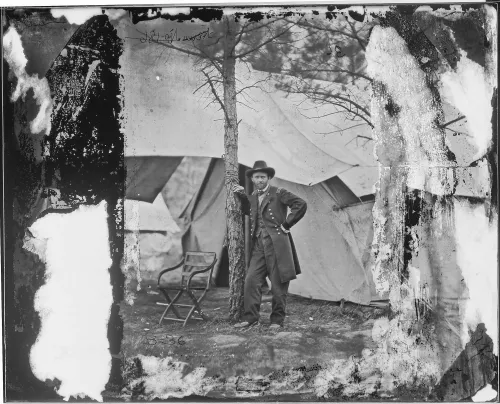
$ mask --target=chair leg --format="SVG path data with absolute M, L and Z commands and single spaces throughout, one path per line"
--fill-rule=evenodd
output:
M 161 325 L 164 318 L 170 309 L 172 309 L 172 310 L 177 317 L 178 319 L 182 318 L 177 310 L 173 304 L 179 299 L 183 292 L 183 290 L 180 290 L 175 297 L 171 300 L 167 292 L 162 289 L 161 290 L 167 301 L 169 303 L 167 307 L 160 318 L 159 325 Z
M 185 326 L 192 315 L 195 309 L 195 307 L 193 306 L 188 313 L 185 320 L 183 324 L 183 327 L 185 327 Z
M 209 318 L 201 309 L 200 303 L 205 296 L 207 291 L 205 290 L 199 298 L 196 298 L 195 294 L 189 289 L 180 290 L 174 298 L 171 300 L 166 290 L 160 289 L 166 300 L 168 304 L 161 317 L 159 323 L 161 325 L 165 317 L 170 310 L 170 308 L 179 320 L 184 318 L 180 315 L 175 306 L 175 302 L 179 299 L 184 291 L 187 292 L 193 303 L 193 305 L 185 318 L 183 324 L 183 328 L 187 323 L 192 316 L 195 311 L 203 320 L 208 320 Z
M 205 320 L 209 319 L 208 318 L 208 316 L 203 313 L 199 304 L 204 296 L 204 294 L 198 300 L 191 290 L 186 290 L 186 291 L 191 298 L 194 304 L 193 310 L 196 310 L 199 315 Z

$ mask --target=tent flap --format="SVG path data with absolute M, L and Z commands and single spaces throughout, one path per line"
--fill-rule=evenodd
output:
M 147 156 L 139 157 L 130 157 L 125 157 L 126 174 L 126 198 L 141 201 L 152 203 L 158 195 L 178 166 L 182 160 L 182 157 Z
M 222 159 L 214 159 L 211 163 L 204 180 L 197 195 L 193 197 L 190 204 L 186 210 L 184 219 L 189 223 L 188 227 L 182 238 L 183 251 L 193 251 L 216 252 L 218 261 L 214 270 L 214 279 L 217 275 L 221 259 L 226 229 L 225 204 L 226 194 L 224 183 L 224 163 Z

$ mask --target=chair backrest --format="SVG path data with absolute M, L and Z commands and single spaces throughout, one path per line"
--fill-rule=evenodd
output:
M 205 270 L 215 263 L 216 255 L 214 252 L 197 252 L 189 251 L 185 253 L 184 262 L 181 275 L 181 284 L 184 285 L 186 284 L 191 274 L 196 271 L 200 271 Z M 195 275 L 193 279 L 193 285 L 198 285 L 206 282 L 206 287 L 209 288 L 213 271 L 213 267 L 204 273 Z

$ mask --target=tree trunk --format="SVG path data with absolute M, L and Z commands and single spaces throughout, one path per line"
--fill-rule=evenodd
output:
M 227 235 L 227 239 L 229 262 L 229 286 L 230 290 L 229 309 L 229 317 L 233 320 L 238 320 L 241 314 L 243 306 L 243 290 L 245 274 L 243 220 L 242 216 L 240 202 L 232 191 L 232 186 L 239 182 L 238 169 L 238 126 L 236 105 L 235 60 L 233 51 L 235 40 L 235 22 L 233 17 L 225 17 L 224 22 L 226 26 L 226 38 L 224 46 L 223 83 L 224 88 L 225 124 L 224 149 L 225 171 L 225 182 L 227 194 L 226 201 Z

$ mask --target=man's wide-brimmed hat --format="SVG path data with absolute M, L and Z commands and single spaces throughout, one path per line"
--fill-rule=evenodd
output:
M 265 161 L 256 161 L 252 169 L 246 170 L 246 175 L 247 177 L 251 177 L 255 172 L 264 172 L 268 174 L 270 178 L 274 178 L 275 172 L 274 168 L 270 167 L 268 167 Z

